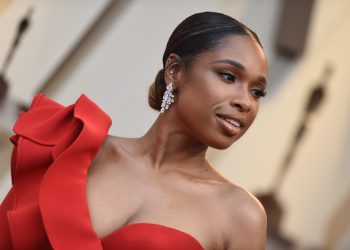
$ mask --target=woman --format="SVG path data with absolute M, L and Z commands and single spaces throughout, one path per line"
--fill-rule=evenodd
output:
M 13 186 L 2 204 L 0 212 L 0 236 L 0 249 L 138 249 L 142 250 L 171 249 L 264 249 L 266 225 L 266 216 L 261 205 L 251 194 L 221 176 L 205 158 L 207 147 L 225 149 L 243 135 L 255 119 L 259 106 L 259 98 L 265 95 L 267 72 L 267 61 L 260 43 L 255 33 L 231 17 L 219 13 L 205 12 L 192 15 L 183 21 L 173 32 L 168 42 L 163 58 L 163 65 L 149 91 L 149 103 L 151 107 L 162 112 L 149 130 L 142 138 L 131 139 L 107 135 L 112 119 L 83 94 L 74 105 L 64 107 L 40 94 L 35 97 L 29 111 L 21 115 L 14 128 L 16 134 L 10 139 L 15 146 L 12 157 L 12 174 Z

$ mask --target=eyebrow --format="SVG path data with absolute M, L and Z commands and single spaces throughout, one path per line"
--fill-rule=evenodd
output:
M 240 63 L 236 61 L 229 59 L 221 59 L 223 60 L 218 60 L 211 63 L 211 64 L 220 63 L 226 63 L 231 65 L 243 71 L 246 71 L 246 68 Z M 267 81 L 265 77 L 261 76 L 260 77 L 259 75 L 258 80 L 266 85 L 267 83 Z

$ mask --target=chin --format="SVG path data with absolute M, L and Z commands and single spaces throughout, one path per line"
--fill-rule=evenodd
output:
M 220 138 L 217 138 L 217 140 L 213 140 L 209 146 L 216 149 L 221 150 L 227 149 L 228 148 L 238 140 L 241 138 L 244 133 L 242 133 L 234 136 L 228 137 L 230 136 L 224 136 Z
M 229 140 L 225 139 L 227 140 L 217 141 L 212 143 L 207 146 L 209 146 L 216 149 L 220 150 L 224 150 L 230 147 L 236 140 L 233 141 L 232 139 L 230 140 Z
M 209 146 L 212 148 L 219 150 L 224 150 L 228 148 L 230 146 L 232 145 L 230 145 L 226 146 L 225 144 L 225 146 L 221 145 L 217 146 Z

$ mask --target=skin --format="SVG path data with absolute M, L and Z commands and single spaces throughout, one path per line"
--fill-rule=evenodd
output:
M 245 133 L 256 117 L 259 106 L 258 92 L 265 91 L 267 74 L 267 61 L 263 51 L 256 41 L 249 36 L 236 35 L 227 38 L 213 50 L 205 52 L 196 57 L 190 67 L 184 68 L 177 55 L 171 54 L 166 62 L 165 81 L 175 83 L 175 101 L 167 111 L 159 116 L 147 133 L 142 138 L 123 138 L 109 135 L 89 168 L 87 179 L 87 198 L 92 225 L 97 235 L 101 238 L 126 225 L 144 222 L 163 225 L 180 230 L 194 237 L 206 249 L 264 249 L 266 233 L 266 214 L 260 203 L 250 193 L 221 176 L 205 158 L 206 150 L 210 147 L 221 149 L 227 148 Z M 224 128 L 217 114 L 229 114 L 244 123 L 243 127 L 233 132 Z

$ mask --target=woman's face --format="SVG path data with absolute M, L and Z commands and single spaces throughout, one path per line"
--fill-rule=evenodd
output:
M 266 90 L 266 83 L 268 67 L 265 55 L 258 43 L 249 36 L 245 35 L 235 35 L 227 38 L 215 49 L 198 55 L 188 69 L 180 71 L 176 82 L 177 90 L 176 108 L 180 118 L 184 122 L 187 132 L 198 140 L 207 145 L 219 149 L 223 149 L 228 147 L 245 133 L 253 122 L 257 114 L 260 98 Z

